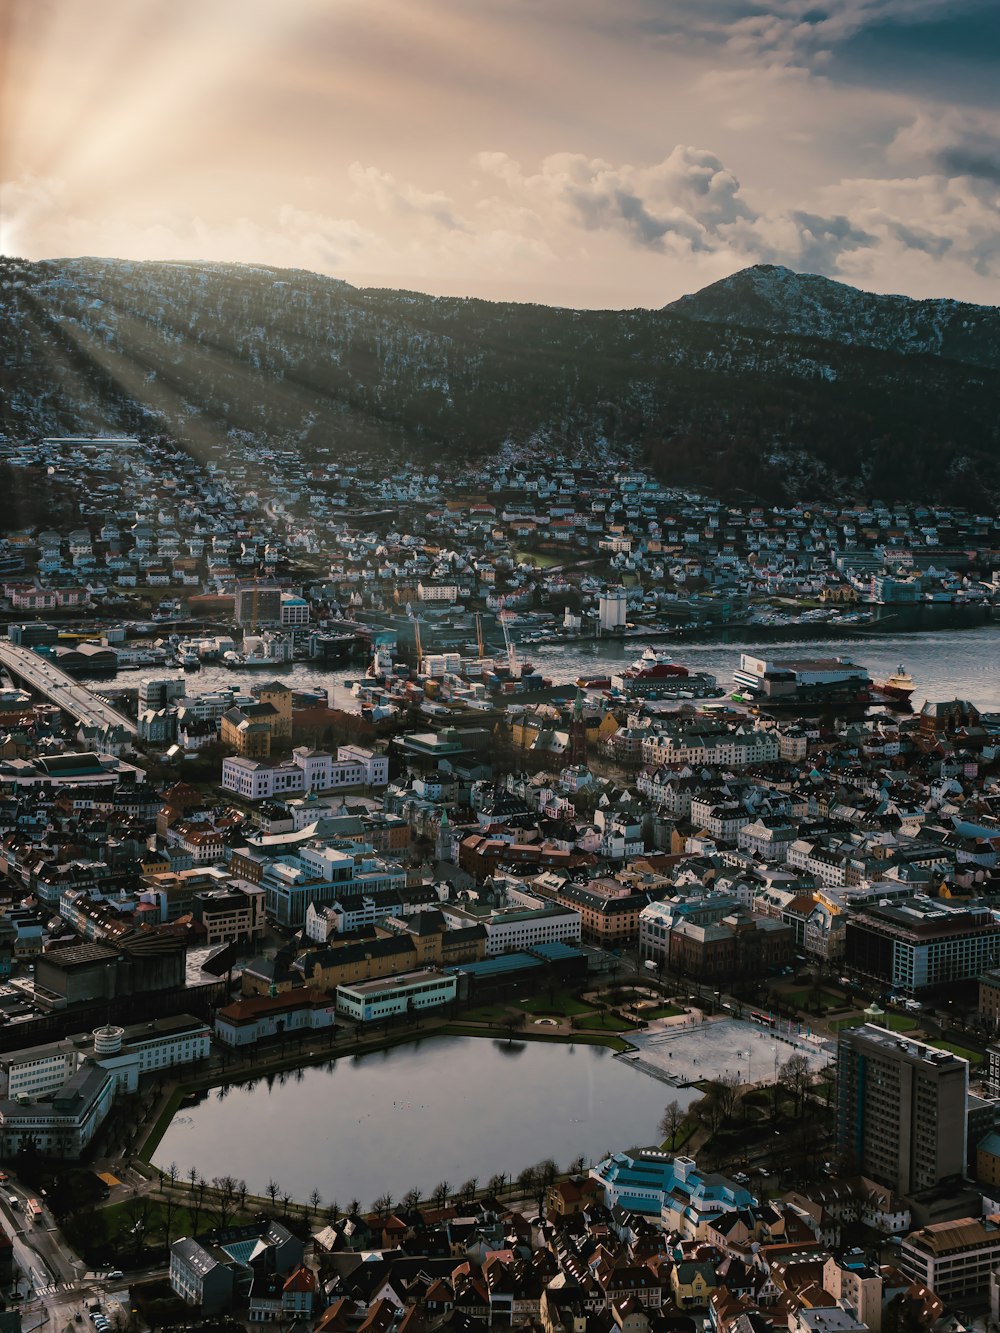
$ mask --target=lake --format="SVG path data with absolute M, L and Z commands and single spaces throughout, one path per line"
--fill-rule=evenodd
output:
M 345 1209 L 353 1197 L 365 1207 L 384 1192 L 398 1199 L 414 1186 L 427 1196 L 442 1179 L 456 1188 L 473 1176 L 483 1184 L 494 1174 L 516 1175 L 525 1167 L 551 1156 L 563 1170 L 579 1155 L 591 1163 L 613 1150 L 654 1143 L 664 1106 L 675 1097 L 685 1107 L 700 1095 L 694 1090 L 672 1088 L 637 1071 L 600 1046 L 464 1037 L 431 1037 L 371 1054 L 339 1057 L 334 1065 L 305 1068 L 272 1082 L 212 1091 L 201 1104 L 183 1107 L 169 1127 L 153 1158 L 161 1169 L 174 1161 L 184 1177 L 193 1165 L 206 1177 L 230 1174 L 262 1195 L 270 1178 L 295 1199 L 306 1200 L 315 1187 L 326 1205 L 335 1200 Z

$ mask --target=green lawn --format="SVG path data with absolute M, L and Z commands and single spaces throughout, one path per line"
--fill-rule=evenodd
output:
M 567 1016 L 591 1013 L 595 1005 L 582 1003 L 566 991 L 555 991 L 551 995 L 547 993 L 531 997 L 520 1002 L 519 1007 L 526 1012 L 535 1016 Z
M 978 1052 L 966 1047 L 945 1041 L 928 1042 L 928 1044 L 938 1049 L 948 1051 L 961 1058 L 965 1059 L 973 1066 L 981 1065 L 984 1061 L 984 1056 Z
M 919 1026 L 918 1021 L 904 1014 L 892 1013 L 887 1013 L 875 1021 L 877 1025 L 885 1028 L 891 1031 L 903 1033 L 912 1031 Z M 831 1021 L 830 1026 L 832 1031 L 837 1032 L 847 1028 L 856 1027 L 870 1021 L 863 1013 Z
M 499 1005 L 484 1005 L 465 1011 L 462 1016 L 466 1021 L 501 1022 L 509 1015 L 507 1007 Z
M 786 1003 L 803 1012 L 809 1010 L 818 1002 L 824 1010 L 844 1007 L 845 1003 L 843 996 L 826 990 L 821 990 L 815 994 L 810 988 L 786 993 L 783 997 Z
M 538 568 L 545 569 L 564 562 L 565 556 L 553 553 L 519 549 L 515 551 L 515 559 L 520 563 L 532 563 Z
M 578 1019 L 575 1026 L 576 1030 L 587 1030 L 617 1032 L 624 1032 L 634 1028 L 635 1024 L 621 1019 L 615 1014 L 607 1013 L 602 1016 L 595 1013 Z
M 670 1018 L 678 1016 L 686 1012 L 680 1007 L 669 1003 L 649 1009 L 642 1009 L 638 1011 L 643 1019 L 650 1020 L 655 1019 Z

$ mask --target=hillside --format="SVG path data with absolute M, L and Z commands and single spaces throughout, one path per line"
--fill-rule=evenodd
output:
M 12 436 L 111 430 L 170 434 L 198 455 L 236 456 L 241 439 L 292 443 L 308 457 L 316 449 L 460 459 L 511 444 L 540 453 L 598 447 L 645 460 L 669 480 L 767 496 L 863 493 L 995 505 L 1000 494 L 1000 372 L 989 348 L 1000 345 L 999 312 L 975 307 L 981 365 L 955 355 L 958 332 L 933 342 L 909 301 L 855 294 L 859 312 L 852 329 L 849 297 L 824 302 L 802 295 L 779 328 L 784 275 L 775 283 L 751 279 L 760 300 L 748 309 L 736 280 L 767 271 L 750 270 L 729 280 L 729 314 L 722 283 L 663 311 L 588 312 L 360 289 L 311 273 L 234 265 L 141 263 L 88 259 L 33 263 L 0 260 L 0 386 L 3 429 Z M 902 302 L 893 341 L 891 306 L 875 321 L 871 302 Z M 803 293 L 822 280 L 800 279 Z
M 667 311 L 698 321 L 810 337 L 907 354 L 926 354 L 1000 370 L 1000 312 L 996 308 L 946 300 L 913 300 L 904 296 L 871 294 L 818 275 L 800 274 L 781 266 L 761 265 L 745 269 L 665 307 Z

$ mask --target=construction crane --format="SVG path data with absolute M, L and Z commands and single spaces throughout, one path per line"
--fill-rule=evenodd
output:
M 413 623 L 413 627 L 416 657 L 416 669 L 418 675 L 422 673 L 423 665 L 423 655 L 420 631 L 420 622 L 418 618 L 414 618 Z
M 481 661 L 485 656 L 485 650 L 482 626 L 481 612 L 475 612 L 476 637 L 478 654 L 478 657 Z
M 509 612 L 501 611 L 498 617 L 503 633 L 508 659 L 510 677 L 517 680 L 520 676 L 520 668 L 518 660 L 516 647 L 511 636 L 508 624 Z

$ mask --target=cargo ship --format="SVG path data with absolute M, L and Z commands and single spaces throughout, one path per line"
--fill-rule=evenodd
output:
M 915 685 L 912 677 L 901 664 L 893 673 L 884 680 L 874 680 L 873 685 L 873 694 L 886 702 L 900 706 L 909 706 Z

